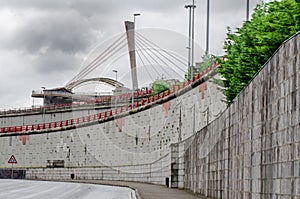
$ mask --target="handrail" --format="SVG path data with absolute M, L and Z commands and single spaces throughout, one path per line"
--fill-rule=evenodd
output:
M 132 93 L 122 93 L 124 94 L 110 96 L 106 96 L 98 98 L 95 98 L 95 100 L 87 100 L 83 102 L 80 104 L 73 103 L 65 104 L 58 104 L 46 106 L 25 107 L 24 108 L 12 109 L 4 110 L 6 109 L 0 110 L 0 116 L 5 115 L 17 113 L 21 114 L 24 113 L 29 113 L 40 112 L 46 110 L 54 110 L 63 109 L 78 108 L 97 103 L 102 103 L 111 101 L 111 99 L 118 99 L 120 100 L 131 99 L 132 95 Z M 137 97 L 142 97 L 148 95 L 152 93 L 151 89 L 150 88 L 147 92 L 145 91 L 138 91 L 134 92 L 134 96 Z
M 28 131 L 40 130 L 53 129 L 71 126 L 88 123 L 114 116 L 121 114 L 121 113 L 129 111 L 133 109 L 132 105 L 127 105 L 120 107 L 92 115 L 84 116 L 76 118 L 66 120 L 47 123 L 37 124 L 33 124 L 20 126 L 6 127 L 0 127 L 0 134 L 7 133 L 25 132 Z M 154 102 L 158 100 L 166 97 L 184 88 L 189 85 L 193 82 L 201 78 L 208 73 L 215 69 L 219 65 L 214 65 L 209 68 L 203 72 L 198 74 L 194 77 L 192 82 L 190 81 L 184 82 L 178 85 L 172 87 L 172 88 L 152 96 L 148 96 L 146 100 L 145 98 L 135 102 L 135 107 L 133 108 L 138 108 Z

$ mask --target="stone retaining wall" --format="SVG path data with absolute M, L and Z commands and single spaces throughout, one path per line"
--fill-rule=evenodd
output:
M 172 162 L 173 186 L 187 189 L 210 197 L 227 199 L 246 198 L 296 198 L 300 197 L 300 114 L 300 32 L 292 38 L 285 42 L 250 83 L 220 117 L 201 130 L 191 138 L 177 144 L 172 144 Z

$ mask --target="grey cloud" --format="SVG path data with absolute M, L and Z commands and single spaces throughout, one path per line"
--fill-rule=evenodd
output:
M 74 53 L 80 51 L 84 51 L 90 44 L 91 38 L 94 38 L 93 31 L 93 26 L 92 28 L 87 20 L 81 19 L 79 15 L 73 12 L 58 12 L 50 14 L 42 14 L 41 16 L 37 15 L 38 18 L 33 19 L 29 21 L 21 27 L 18 31 L 13 34 L 9 43 L 10 47 L 16 48 L 20 50 L 24 50 L 30 53 L 35 53 L 39 51 L 43 48 L 49 48 L 53 50 L 60 50 L 65 52 Z
M 190 4 L 192 0 L 129 0 L 124 1 L 116 0 L 13 0 L 0 0 L 0 12 L 5 9 L 13 12 L 19 16 L 19 21 L 12 33 L 0 26 L 0 31 L 6 31 L 5 37 L 0 38 L 0 50 L 5 50 L 8 54 L 11 53 L 13 62 L 11 64 L 15 66 L 14 71 L 3 72 L 1 83 L 11 82 L 11 74 L 16 75 L 15 79 L 22 83 L 11 83 L 9 87 L 4 86 L 0 86 L 0 94 L 10 93 L 10 99 L 6 98 L 0 98 L 0 106 L 16 106 L 13 98 L 23 101 L 29 100 L 30 92 L 33 87 L 38 88 L 41 86 L 52 87 L 61 85 L 71 79 L 80 68 L 82 57 L 88 53 L 96 43 L 100 43 L 111 36 L 124 31 L 124 27 L 123 20 L 133 20 L 132 13 L 139 12 L 143 15 L 138 20 L 138 27 L 150 27 L 164 28 L 179 32 L 187 35 L 188 19 L 188 12 L 184 9 L 184 5 Z M 214 53 L 218 49 L 222 48 L 222 40 L 226 34 L 226 26 L 231 26 L 236 24 L 241 25 L 241 19 L 246 15 L 241 14 L 245 9 L 245 0 L 241 1 L 234 0 L 214 1 L 211 0 L 211 52 Z M 206 0 L 197 0 L 196 21 L 196 35 L 197 41 L 204 45 L 205 31 L 205 26 Z M 27 76 L 20 72 L 21 67 L 28 66 L 27 71 Z M 12 52 L 23 52 L 23 57 L 15 57 Z M 0 54 L 0 65 L 8 65 L 2 61 L 6 55 Z M 253 7 L 259 0 L 250 1 Z M 11 22 L 7 20 L 7 25 Z M 27 78 L 31 76 L 35 78 Z
M 44 54 L 45 55 L 40 55 L 35 59 L 34 59 L 32 63 L 36 72 L 40 74 L 48 75 L 52 73 L 60 73 L 62 72 L 76 69 L 80 64 L 80 60 L 73 55 L 62 53 L 64 52 L 58 51 L 51 51 Z

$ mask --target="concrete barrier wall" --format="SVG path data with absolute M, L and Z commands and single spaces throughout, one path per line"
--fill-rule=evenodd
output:
M 32 169 L 27 168 L 26 172 L 26 179 L 34 179 L 57 180 L 71 180 L 73 175 L 74 179 L 79 180 L 110 180 L 129 181 L 146 182 L 156 184 L 166 184 L 166 178 L 171 179 L 170 154 L 167 155 L 156 161 L 150 164 L 136 165 L 129 166 L 125 166 L 107 167 L 109 166 L 95 167 L 96 168 L 91 167 L 79 168 L 81 167 L 73 168 L 54 168 Z M 167 185 L 170 186 L 170 184 Z
M 176 168 L 171 174 L 179 174 L 173 176 L 172 185 L 190 190 L 210 197 L 231 199 L 242 198 L 300 198 L 300 192 L 300 93 L 300 33 L 285 42 L 246 88 L 220 117 L 186 141 L 172 145 L 172 168 Z

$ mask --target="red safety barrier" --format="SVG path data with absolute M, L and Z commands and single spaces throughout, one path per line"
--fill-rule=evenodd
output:
M 44 129 L 48 129 L 51 128 L 51 124 L 50 123 L 46 123 L 45 125 L 44 123 Z
M 156 96 L 157 101 L 159 98 L 160 100 L 160 94 L 159 92 Z
M 17 126 L 16 128 L 16 132 L 21 132 L 22 130 L 22 126 Z
M 154 102 L 155 101 L 155 97 L 153 95 L 151 98 L 151 102 Z

